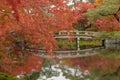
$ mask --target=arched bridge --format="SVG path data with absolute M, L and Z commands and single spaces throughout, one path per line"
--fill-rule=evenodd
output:
M 57 54 L 52 56 L 46 55 L 47 52 L 44 50 L 40 50 L 39 49 L 38 54 L 35 55 L 40 56 L 42 56 L 44 58 L 60 58 L 58 59 L 71 58 L 84 57 L 89 56 L 96 55 L 95 49 L 96 50 L 104 47 L 100 47 L 88 49 L 81 50 L 80 47 L 79 43 L 80 45 L 80 39 L 83 39 L 81 38 L 86 39 L 94 39 L 94 38 L 98 33 L 99 32 L 85 31 L 79 31 L 75 30 L 77 31 L 61 31 L 58 33 L 54 35 L 56 36 L 53 36 L 57 39 L 71 38 L 69 37 L 71 37 L 76 39 L 77 45 L 77 50 L 73 50 L 63 51 L 53 51 L 54 54 Z
M 57 38 L 56 39 L 71 38 L 75 38 L 77 43 L 77 49 L 79 52 L 80 48 L 80 44 L 79 46 L 80 42 L 80 39 L 94 39 L 94 38 L 98 33 L 99 32 L 87 31 L 81 31 L 75 30 L 73 31 L 61 31 L 53 37 Z

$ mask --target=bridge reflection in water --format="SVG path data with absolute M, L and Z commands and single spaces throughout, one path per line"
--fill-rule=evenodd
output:
M 37 80 L 96 80 L 96 76 L 98 80 L 120 80 L 120 75 L 119 77 L 120 69 L 120 59 L 118 58 L 108 58 L 101 56 L 101 53 L 98 53 L 98 54 L 91 56 L 81 57 L 77 57 L 70 59 L 72 58 L 63 58 L 56 60 L 51 58 L 51 59 L 49 58 L 45 58 L 45 61 L 43 62 L 43 66 L 40 72 L 39 77 Z M 95 50 L 96 49 L 92 50 L 95 51 Z M 120 53 L 119 51 L 118 53 Z M 113 53 L 114 55 L 114 52 Z
M 42 56 L 44 58 L 58 58 L 62 59 L 67 58 L 71 58 L 84 57 L 95 55 L 97 54 L 96 50 L 102 49 L 105 47 L 97 47 L 99 48 L 94 48 L 81 50 L 77 51 L 79 50 L 65 51 L 53 51 L 54 54 L 56 54 L 52 56 L 48 55 L 44 55 L 48 52 L 41 50 L 37 52 L 40 53 L 35 55 Z

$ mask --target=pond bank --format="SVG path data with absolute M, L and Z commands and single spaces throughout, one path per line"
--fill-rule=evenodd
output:
M 120 39 L 105 39 L 105 44 L 120 44 Z

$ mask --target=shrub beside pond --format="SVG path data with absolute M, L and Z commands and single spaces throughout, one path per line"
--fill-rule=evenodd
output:
M 104 38 L 107 39 L 105 38 L 116 39 L 120 39 L 120 31 L 115 31 L 111 32 L 100 32 L 97 36 L 96 34 L 96 38 L 101 38 L 99 39 Z
M 39 78 L 40 72 L 34 72 L 30 75 L 23 75 L 25 76 L 25 80 L 37 80 Z
M 19 79 L 14 77 L 8 74 L 0 72 L 0 80 L 21 80 Z

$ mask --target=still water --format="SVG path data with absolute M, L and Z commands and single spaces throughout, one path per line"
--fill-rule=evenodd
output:
M 74 75 L 77 79 L 78 77 L 78 80 L 83 77 L 83 75 L 79 66 L 75 67 L 71 67 L 67 65 L 64 65 L 61 60 L 56 62 L 55 62 L 51 60 L 53 62 L 49 62 L 48 60 L 45 61 L 50 63 L 45 64 L 40 73 L 40 75 L 38 79 L 36 80 L 72 80 L 70 78 L 74 77 Z
M 117 48 L 117 46 L 113 47 L 106 47 L 106 49 L 96 50 L 95 52 L 98 54 L 86 57 L 69 58 L 65 59 L 44 59 L 43 66 L 40 72 L 39 71 L 39 75 L 36 80 L 120 80 L 120 53 L 119 44 Z

